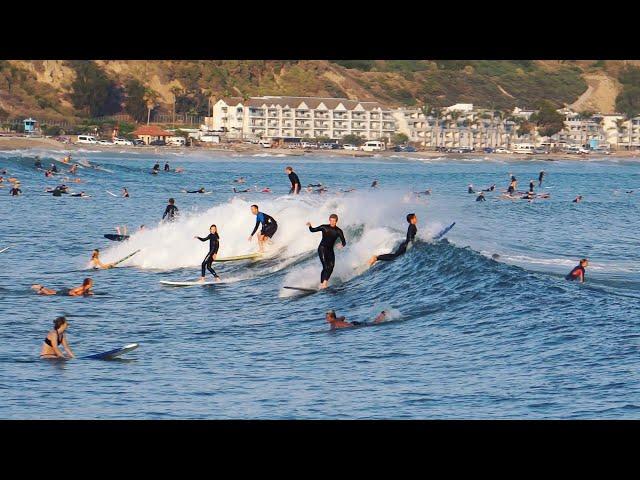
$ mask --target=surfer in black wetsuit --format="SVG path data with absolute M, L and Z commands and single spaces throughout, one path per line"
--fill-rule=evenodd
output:
M 532 193 L 534 192 L 534 180 L 530 180 L 529 187 L 529 192 Z
M 130 198 L 130 195 L 126 187 L 123 187 L 123 197 L 126 198 Z
M 580 195 L 579 195 L 571 202 L 573 203 L 577 203 L 581 202 L 583 197 Z
M 156 163 L 153 167 L 153 171 L 157 171 L 155 172 L 159 171 L 160 167 L 159 163 Z
M 234 187 L 233 188 L 233 193 L 237 193 L 235 194 L 242 193 L 247 193 L 251 191 L 250 189 L 238 190 Z
M 259 207 L 256 205 L 251 205 L 251 211 L 256 217 L 256 223 L 252 232 L 248 239 L 250 241 L 260 225 L 262 223 L 262 228 L 258 237 L 259 247 L 260 253 L 264 252 L 264 244 L 267 238 L 272 238 L 276 232 L 278 227 L 277 223 L 274 218 L 264 213 L 259 211 Z
M 10 194 L 12 196 L 19 196 L 22 192 L 18 184 L 15 184 L 12 189 L 11 187 Z
M 42 168 L 42 164 L 40 159 L 39 156 L 36 156 L 35 159 L 34 168 L 38 169 Z
M 474 194 L 475 192 L 473 188 L 473 186 L 474 185 L 470 184 L 468 186 L 468 193 L 470 194 Z
M 62 345 L 68 358 L 72 358 L 75 356 L 68 344 L 64 333 L 69 325 L 65 317 L 62 316 L 55 319 L 53 323 L 54 329 L 47 334 L 42 347 L 40 355 L 41 358 L 65 358 L 65 354 L 58 348 Z
M 580 260 L 579 265 L 574 268 L 569 274 L 567 274 L 565 278 L 570 281 L 578 280 L 582 283 L 586 282 L 585 281 L 585 269 L 588 265 L 588 259 L 584 258 Z
M 385 254 L 376 256 L 374 255 L 369 261 L 369 266 L 373 265 L 377 261 L 389 261 L 394 260 L 405 253 L 407 248 L 409 244 L 413 242 L 417 233 L 417 229 L 416 225 L 418 220 L 415 213 L 411 213 L 406 216 L 406 219 L 409 224 L 407 232 L 406 238 L 400 245 L 396 252 L 389 254 Z
M 346 241 L 342 230 L 337 226 L 338 218 L 337 214 L 331 214 L 329 218 L 329 224 L 324 224 L 317 227 L 312 227 L 310 221 L 306 224 L 309 228 L 310 232 L 322 232 L 322 239 L 318 247 L 318 254 L 323 267 L 321 274 L 321 289 L 327 288 L 329 280 L 333 271 L 335 263 L 334 245 L 339 238 L 342 244 L 337 247 L 340 248 L 346 246 Z
M 209 240 L 210 244 L 208 253 L 202 263 L 201 268 L 201 277 L 200 281 L 204 283 L 206 274 L 205 269 L 209 270 L 216 280 L 217 281 L 221 281 L 218 275 L 212 267 L 212 263 L 216 258 L 219 247 L 219 236 L 217 232 L 217 228 L 215 224 L 210 226 L 210 234 L 206 237 L 203 238 L 198 236 L 193 237 L 203 242 Z
M 288 194 L 299 194 L 301 189 L 301 184 L 298 176 L 293 170 L 292 166 L 286 166 L 285 170 L 291 183 L 291 188 Z
M 482 190 L 477 197 L 476 200 L 476 202 L 486 201 L 486 199 Z
M 168 162 L 166 162 L 164 166 L 164 171 L 166 172 L 170 171 L 170 167 Z
M 178 214 L 178 209 L 175 205 L 175 201 L 172 197 L 168 201 L 169 203 L 166 208 L 162 217 L 163 221 L 167 216 L 167 221 L 173 221 Z
M 491 192 L 495 190 L 495 184 L 492 184 L 491 186 L 487 188 L 482 190 L 484 192 L 486 192 L 491 191 Z
M 205 193 L 205 189 L 206 188 L 202 187 L 200 189 L 193 191 L 186 191 L 186 193 L 198 193 L 203 194 Z
M 542 171 L 540 171 L 538 180 L 539 182 L 539 188 L 542 185 L 543 179 L 545 175 L 545 173 L 543 169 Z
M 378 187 L 378 183 L 377 179 L 373 181 L 371 185 L 371 188 L 376 188 Z

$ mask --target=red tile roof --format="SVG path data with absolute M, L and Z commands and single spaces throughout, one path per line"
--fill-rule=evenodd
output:
M 133 133 L 133 135 L 140 136 L 140 135 L 153 136 L 159 136 L 157 137 L 166 136 L 171 136 L 171 133 L 164 130 L 157 126 L 153 125 L 145 125 L 137 128 Z

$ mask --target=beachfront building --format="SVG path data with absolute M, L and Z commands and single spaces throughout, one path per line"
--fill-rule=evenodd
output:
M 228 138 L 239 138 L 238 132 L 245 138 L 252 139 L 259 138 L 285 142 L 324 137 L 337 141 L 346 135 L 355 134 L 366 140 L 375 140 L 392 136 L 396 131 L 396 121 L 391 110 L 376 102 L 366 102 L 341 98 L 293 97 L 284 96 L 252 97 L 245 101 L 238 98 L 221 98 L 213 105 L 212 117 L 205 118 L 205 125 L 212 130 L 226 129 Z
M 144 125 L 137 128 L 132 134 L 138 138 L 144 141 L 145 144 L 149 145 L 153 141 L 157 140 L 161 140 L 166 141 L 167 138 L 172 136 L 172 134 L 155 125 Z
M 625 150 L 635 150 L 640 149 L 640 115 L 631 119 L 624 121 L 624 120 L 617 122 L 618 141 L 618 148 Z

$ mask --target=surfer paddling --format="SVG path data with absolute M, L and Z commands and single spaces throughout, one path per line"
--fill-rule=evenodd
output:
M 91 258 L 90 263 L 93 269 L 108 269 L 113 268 L 113 264 L 109 263 L 110 264 L 106 264 L 102 263 L 99 257 L 99 249 L 94 249 Z
M 75 356 L 68 343 L 64 333 L 67 329 L 69 325 L 67 319 L 63 316 L 56 318 L 53 323 L 53 330 L 49 331 L 43 343 L 40 355 L 41 358 L 66 358 L 74 358 Z M 65 351 L 64 353 L 60 350 L 61 345 Z
M 570 281 L 579 280 L 581 284 L 585 282 L 585 269 L 589 264 L 588 259 L 584 258 L 580 260 L 579 265 L 573 268 L 572 270 L 565 278 Z
M 322 232 L 322 239 L 318 247 L 318 254 L 323 268 L 321 274 L 320 289 L 328 288 L 328 283 L 335 265 L 335 260 L 334 245 L 339 238 L 342 244 L 337 246 L 340 248 L 346 246 L 346 241 L 342 230 L 337 226 L 338 218 L 337 214 L 331 214 L 329 218 L 329 224 L 324 224 L 313 228 L 310 222 L 306 223 L 310 232 Z
M 210 227 L 210 234 L 206 237 L 193 236 L 194 238 L 204 242 L 208 240 L 210 243 L 208 252 L 201 265 L 201 275 L 200 282 L 204 282 L 206 274 L 205 269 L 207 269 L 214 277 L 216 281 L 221 281 L 218 275 L 212 267 L 212 262 L 216 259 L 219 246 L 219 236 L 217 232 L 217 226 L 213 223 Z
M 336 312 L 333 310 L 327 310 L 325 318 L 331 329 L 332 330 L 343 328 L 347 328 L 357 326 L 365 325 L 369 325 L 369 323 L 365 322 L 352 321 L 348 322 L 344 316 L 338 317 L 336 316 Z M 374 320 L 371 324 L 378 324 L 384 322 L 386 319 L 387 315 L 386 311 L 383 310 Z
M 258 236 L 259 248 L 259 253 L 264 253 L 264 244 L 268 238 L 272 238 L 276 232 L 278 227 L 277 223 L 274 218 L 260 211 L 258 205 L 251 205 L 251 211 L 256 217 L 256 222 L 253 231 L 247 240 L 251 241 L 261 223 L 263 225 Z
M 65 289 L 58 291 L 51 289 L 45 287 L 39 284 L 32 285 L 31 289 L 35 291 L 37 294 L 44 295 L 54 295 L 83 296 L 88 296 L 93 295 L 92 289 L 93 287 L 93 280 L 90 278 L 85 278 L 82 285 L 78 287 L 70 289 Z
M 409 224 L 407 232 L 406 238 L 400 245 L 396 252 L 392 253 L 375 256 L 375 254 L 369 261 L 369 266 L 373 265 L 377 261 L 389 261 L 394 260 L 405 253 L 407 248 L 409 244 L 413 242 L 417 233 L 417 229 L 416 225 L 418 220 L 415 213 L 411 213 L 406 216 L 406 219 Z

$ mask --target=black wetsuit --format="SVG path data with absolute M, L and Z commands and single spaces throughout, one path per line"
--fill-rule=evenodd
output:
M 192 191 L 188 191 L 185 193 L 205 193 L 205 190 L 203 189 L 198 189 L 200 190 Z
M 485 199 L 484 195 L 479 195 L 476 199 L 477 202 L 484 201 L 486 201 L 486 197 Z
M 475 193 L 475 192 L 472 186 L 468 186 L 468 193 L 471 194 Z
M 166 208 L 164 213 L 162 217 L 163 221 L 167 216 L 168 221 L 173 221 L 176 215 L 177 215 L 178 209 L 175 205 L 169 204 Z
M 153 168 L 154 171 L 158 171 L 160 168 L 159 164 L 157 163 L 156 163 Z
M 578 265 L 568 274 L 567 274 L 565 278 L 570 281 L 577 280 L 581 277 L 584 282 L 585 268 L 580 265 Z M 580 274 L 581 271 L 581 276 Z
M 377 256 L 377 260 L 382 261 L 389 261 L 394 260 L 405 253 L 409 243 L 413 242 L 417 233 L 417 228 L 415 224 L 410 224 L 407 231 L 407 235 L 405 241 L 402 242 L 396 252 L 389 254 L 385 254 Z
M 57 168 L 55 164 L 52 164 L 51 170 L 52 172 L 56 173 L 58 172 Z
M 541 171 L 539 175 L 539 185 L 540 187 L 543 181 L 543 178 L 545 174 L 544 171 Z
M 487 191 L 487 192 L 490 191 L 494 191 L 495 189 L 495 184 L 489 187 L 489 188 L 481 190 L 484 192 Z
M 164 167 L 164 171 L 170 171 L 170 168 L 168 163 L 165 163 Z
M 529 185 L 529 192 L 533 193 L 534 191 L 534 183 L 532 180 Z
M 289 192 L 289 194 L 293 194 L 294 193 L 299 194 L 301 189 L 301 186 L 300 181 L 298 175 L 294 172 L 292 170 L 292 172 L 288 174 L 289 179 L 291 183 L 291 188 Z M 298 188 L 296 193 L 296 184 Z
M 23 192 L 18 188 L 15 187 L 10 190 L 11 197 L 12 196 L 17 196 Z
M 324 224 L 317 227 L 309 227 L 310 232 L 322 232 L 322 239 L 318 248 L 318 254 L 323 267 L 321 274 L 321 283 L 330 278 L 335 265 L 335 261 L 334 246 L 336 241 L 340 239 L 343 246 L 346 246 L 346 241 L 342 230 L 338 227 L 332 227 L 328 224 Z
M 210 233 L 206 238 L 198 237 L 199 240 L 203 242 L 209 240 L 210 244 L 209 251 L 202 263 L 201 267 L 202 269 L 202 277 L 206 276 L 205 275 L 205 268 L 209 270 L 216 279 L 218 275 L 212 267 L 213 255 L 218 252 L 219 244 L 219 235 L 216 233 L 212 234 Z
M 258 212 L 256 216 L 256 223 L 251 235 L 252 236 L 255 234 L 260 224 L 262 223 L 262 228 L 260 234 L 270 238 L 274 235 L 278 227 L 277 222 L 270 216 L 262 212 Z
M 40 160 L 36 160 L 34 166 L 36 169 L 41 168 L 42 168 L 42 164 Z

